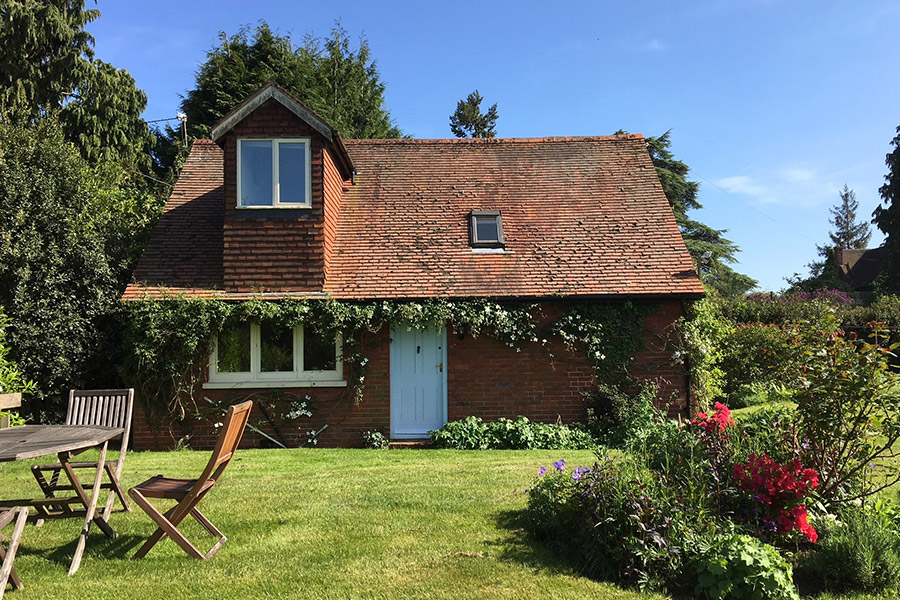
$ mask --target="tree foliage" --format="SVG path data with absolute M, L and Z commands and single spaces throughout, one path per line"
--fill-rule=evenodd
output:
M 207 53 L 207 60 L 198 70 L 194 89 L 190 90 L 182 101 L 181 108 L 188 118 L 188 134 L 193 137 L 205 137 L 217 121 L 269 80 L 274 80 L 336 128 L 347 138 L 396 138 L 401 136 L 400 130 L 392 124 L 389 112 L 384 106 L 384 85 L 381 80 L 367 41 L 363 38 L 356 49 L 352 49 L 347 31 L 337 23 L 325 41 L 310 35 L 305 36 L 302 45 L 295 45 L 291 37 L 274 32 L 266 22 L 261 21 L 255 30 L 246 25 L 230 38 L 224 31 L 219 34 L 219 43 Z
M 885 245 L 889 248 L 890 256 L 887 267 L 880 278 L 882 283 L 881 287 L 889 291 L 900 291 L 900 126 L 898 126 L 896 135 L 891 142 L 894 148 L 886 157 L 886 161 L 889 171 L 885 178 L 885 182 L 879 190 L 883 203 L 876 208 L 873 214 L 875 223 L 885 235 Z
M 36 417 L 52 415 L 62 389 L 83 384 L 90 368 L 109 369 L 101 331 L 120 294 L 158 209 L 154 198 L 140 190 L 140 185 L 116 164 L 108 162 L 90 163 L 66 139 L 63 129 L 52 112 L 35 122 L 6 119 L 0 122 L 0 303 L 11 320 L 8 332 L 12 358 L 27 378 L 36 381 L 35 401 L 26 408 Z M 102 360 L 88 360 L 103 355 Z
M 99 10 L 85 8 L 85 0 L 4 0 L 0 5 L 0 104 L 0 112 L 22 119 L 35 120 L 51 113 L 62 123 L 68 139 L 90 160 L 111 159 L 148 171 L 151 164 L 148 152 L 154 142 L 147 124 L 140 118 L 148 100 L 128 72 L 96 59 L 93 52 L 94 39 L 84 27 L 99 17 Z
M 802 279 L 798 273 L 786 279 L 790 285 L 790 289 L 809 292 L 824 288 L 850 291 L 848 284 L 840 278 L 835 258 L 835 248 L 854 249 L 866 248 L 871 235 L 869 224 L 864 221 L 857 221 L 858 203 L 854 191 L 845 184 L 840 192 L 840 202 L 829 210 L 832 216 L 828 221 L 835 229 L 828 233 L 831 244 L 823 246 L 817 245 L 817 253 L 821 259 L 808 263 L 809 275 Z
M 832 216 L 829 221 L 836 229 L 828 234 L 833 246 L 848 249 L 859 249 L 866 248 L 871 237 L 869 223 L 865 221 L 857 221 L 856 213 L 859 205 L 854 191 L 845 184 L 840 192 L 840 202 L 829 210 Z
M 722 236 L 728 231 L 714 229 L 688 216 L 688 211 L 701 209 L 702 205 L 698 200 L 699 184 L 688 179 L 689 167 L 683 162 L 675 158 L 670 149 L 671 143 L 670 130 L 659 137 L 647 137 L 648 150 L 687 247 L 699 271 L 705 286 L 714 290 L 725 297 L 736 297 L 742 295 L 757 285 L 757 281 L 748 276 L 735 272 L 728 264 L 737 262 L 735 256 L 739 249 L 735 243 Z
M 481 103 L 483 99 L 477 89 L 467 96 L 466 100 L 460 100 L 455 111 L 450 117 L 450 128 L 452 133 L 459 138 L 469 137 L 474 138 L 494 138 L 496 134 L 495 126 L 499 116 L 496 102 L 485 112 L 481 112 Z

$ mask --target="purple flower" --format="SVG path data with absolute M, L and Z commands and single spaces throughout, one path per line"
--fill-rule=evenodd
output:
M 544 475 L 545 475 L 547 470 L 545 466 L 541 466 L 538 470 L 538 476 L 540 477 Z
M 558 471 L 564 471 L 565 469 L 565 459 L 561 459 L 553 463 L 554 468 Z
M 581 481 L 583 474 L 588 472 L 591 469 L 584 467 L 576 467 L 572 475 L 572 481 Z

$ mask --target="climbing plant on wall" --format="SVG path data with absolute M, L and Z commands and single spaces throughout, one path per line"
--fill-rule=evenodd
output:
M 125 302 L 122 311 L 126 358 L 121 366 L 124 379 L 137 381 L 149 416 L 156 421 L 165 415 L 181 422 L 200 413 L 196 395 L 216 338 L 227 323 L 268 321 L 283 327 L 307 326 L 323 334 L 340 334 L 343 340 L 342 361 L 348 371 L 349 384 L 341 398 L 361 402 L 369 360 L 365 354 L 377 341 L 377 335 L 388 323 L 403 324 L 411 328 L 447 327 L 455 333 L 465 333 L 474 337 L 487 335 L 514 349 L 520 350 L 525 344 L 548 344 L 548 337 L 558 334 L 571 349 L 581 348 L 593 367 L 599 381 L 620 381 L 635 353 L 639 352 L 644 320 L 655 308 L 648 304 L 574 304 L 560 317 L 545 325 L 541 307 L 533 303 L 514 303 L 483 299 L 456 300 L 433 299 L 416 302 L 375 301 L 371 302 L 348 302 L 306 299 L 229 301 L 173 297 L 168 299 Z

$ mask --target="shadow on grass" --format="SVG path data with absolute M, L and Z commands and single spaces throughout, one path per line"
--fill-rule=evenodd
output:
M 131 535 L 120 535 L 112 541 L 104 536 L 92 534 L 88 540 L 82 562 L 97 560 L 115 560 L 130 559 L 140 546 L 146 541 L 146 537 Z M 30 548 L 24 538 L 17 551 L 17 557 L 34 556 L 50 562 L 58 564 L 67 568 L 71 564 L 75 551 L 77 538 L 63 545 L 49 549 L 40 549 Z
M 570 564 L 560 559 L 558 554 L 535 539 L 525 530 L 522 511 L 502 511 L 494 516 L 499 529 L 507 531 L 508 535 L 504 538 L 486 543 L 491 546 L 498 547 L 496 553 L 491 553 L 500 560 L 514 562 L 543 573 L 570 575 L 579 573 Z

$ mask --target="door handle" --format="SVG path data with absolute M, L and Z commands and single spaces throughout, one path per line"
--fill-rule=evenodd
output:
M 439 372 L 442 373 L 443 373 L 443 363 L 442 361 L 439 365 Z

